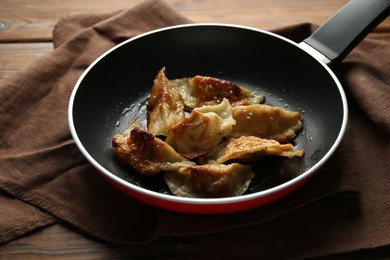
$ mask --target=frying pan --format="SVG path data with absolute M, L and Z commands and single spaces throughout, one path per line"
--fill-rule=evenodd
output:
M 76 144 L 83 154 L 105 179 L 130 196 L 152 205 L 166 209 L 180 212 L 202 214 L 213 214 L 237 212 L 260 206 L 282 198 L 307 182 L 312 176 L 316 174 L 336 150 L 346 130 L 348 110 L 346 96 L 340 83 L 330 68 L 332 64 L 340 61 L 372 29 L 389 15 L 390 0 L 352 0 L 307 39 L 298 44 L 280 36 L 266 31 L 236 25 L 218 24 L 195 24 L 175 26 L 157 30 L 129 39 L 106 52 L 89 66 L 77 82 L 71 96 L 69 104 L 69 126 Z M 296 148 L 305 150 L 305 156 L 301 159 L 284 160 L 276 159 L 254 165 L 253 170 L 257 174 L 247 192 L 242 196 L 223 198 L 185 198 L 172 195 L 161 177 L 141 177 L 131 169 L 120 164 L 113 157 L 111 142 L 113 135 L 124 131 L 136 115 L 145 115 L 145 105 L 156 74 L 162 67 L 166 67 L 168 78 L 173 79 L 199 75 L 210 76 L 232 81 L 237 84 L 257 91 L 266 97 L 266 104 L 283 107 L 289 110 L 301 112 L 304 128 L 293 141 Z

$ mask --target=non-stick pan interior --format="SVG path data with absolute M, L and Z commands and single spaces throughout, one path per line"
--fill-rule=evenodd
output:
M 112 173 L 129 182 L 159 192 L 170 193 L 160 178 L 142 178 L 132 172 L 129 168 L 121 166 L 112 156 L 111 138 L 114 134 L 124 131 L 136 114 L 142 114 L 147 95 L 152 86 L 154 78 L 159 70 L 165 66 L 168 78 L 173 79 L 197 75 L 212 76 L 232 81 L 243 86 L 254 89 L 265 95 L 266 103 L 302 113 L 304 129 L 294 141 L 298 149 L 304 149 L 306 153 L 303 159 L 284 160 L 271 160 L 254 166 L 257 176 L 248 192 L 253 193 L 281 183 L 303 173 L 324 157 L 337 139 L 343 122 L 343 103 L 336 82 L 325 67 L 292 43 L 268 33 L 239 27 L 212 25 L 196 25 L 163 30 L 127 42 L 107 54 L 91 67 L 79 83 L 73 106 L 73 118 L 75 130 L 82 145 L 95 161 Z

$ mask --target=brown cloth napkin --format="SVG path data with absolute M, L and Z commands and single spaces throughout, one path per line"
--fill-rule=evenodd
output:
M 54 223 L 67 223 L 84 233 L 102 240 L 130 245 L 152 243 L 165 238 L 183 236 L 196 236 L 203 249 L 202 255 L 210 258 L 227 256 L 232 257 L 297 258 L 318 256 L 380 246 L 390 244 L 390 142 L 390 72 L 390 43 L 366 39 L 340 64 L 334 69 L 343 83 L 349 99 L 350 119 L 346 135 L 339 149 L 320 173 L 304 186 L 285 198 L 269 205 L 241 213 L 215 216 L 202 216 L 176 213 L 156 208 L 137 201 L 121 193 L 101 178 L 82 156 L 72 140 L 67 123 L 67 107 L 70 94 L 78 78 L 91 62 L 105 51 L 126 39 L 153 29 L 190 22 L 162 1 L 148 0 L 131 9 L 105 14 L 87 14 L 65 17 L 59 21 L 53 33 L 54 51 L 38 60 L 0 85 L 0 243 L 4 243 L 37 228 Z M 276 30 L 275 32 L 299 42 L 312 33 L 314 27 L 306 23 Z

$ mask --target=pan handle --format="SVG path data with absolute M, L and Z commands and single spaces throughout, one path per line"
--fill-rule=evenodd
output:
M 316 56 L 322 56 L 319 58 L 329 65 L 339 62 L 372 30 L 390 14 L 390 0 L 351 0 L 319 28 L 309 37 L 302 42 L 299 46 L 313 54 L 313 48 L 317 51 Z

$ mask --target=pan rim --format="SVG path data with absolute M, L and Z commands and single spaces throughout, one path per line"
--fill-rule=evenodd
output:
M 102 54 L 90 64 L 86 70 L 81 74 L 74 87 L 71 94 L 68 107 L 68 123 L 70 131 L 76 145 L 86 159 L 101 173 L 116 183 L 126 188 L 143 195 L 175 203 L 194 205 L 217 205 L 237 203 L 260 199 L 280 192 L 297 185 L 316 173 L 329 159 L 334 153 L 339 146 L 345 134 L 348 120 L 348 107 L 346 95 L 340 82 L 332 70 L 322 61 L 317 58 L 312 54 L 301 48 L 299 44 L 291 40 L 272 32 L 247 26 L 224 23 L 193 23 L 191 24 L 185 24 L 166 27 L 150 31 L 131 38 L 111 48 Z M 301 174 L 288 181 L 271 188 L 253 193 L 233 197 L 211 198 L 196 198 L 180 197 L 168 194 L 165 194 L 147 189 L 128 182 L 124 180 L 112 173 L 95 160 L 91 154 L 87 150 L 82 143 L 78 135 L 73 118 L 73 109 L 75 98 L 83 80 L 92 68 L 101 60 L 115 50 L 138 39 L 153 34 L 165 31 L 189 27 L 201 27 L 204 26 L 211 26 L 230 27 L 240 29 L 248 30 L 269 35 L 280 39 L 294 46 L 310 56 L 324 68 L 332 78 L 337 87 L 342 102 L 343 110 L 343 118 L 340 130 L 336 139 L 326 154 L 315 164 L 310 168 Z

